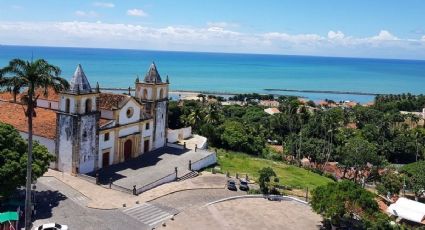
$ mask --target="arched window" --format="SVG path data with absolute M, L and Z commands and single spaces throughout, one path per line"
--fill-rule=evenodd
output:
M 68 113 L 70 112 L 70 100 L 68 97 L 65 101 L 65 112 Z
M 159 99 L 163 99 L 163 95 L 164 93 L 162 88 L 161 87 L 159 95 Z
M 143 99 L 148 99 L 148 93 L 147 89 L 144 89 L 143 92 Z
M 92 111 L 92 101 L 91 99 L 87 99 L 85 103 L 85 113 L 88 113 Z

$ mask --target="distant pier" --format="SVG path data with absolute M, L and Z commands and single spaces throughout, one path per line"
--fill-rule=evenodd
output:
M 346 91 L 321 90 L 307 90 L 289 89 L 285 89 L 269 88 L 267 89 L 263 89 L 264 91 L 271 92 L 271 94 L 279 96 L 280 95 L 275 92 L 286 92 L 303 93 L 307 93 L 330 94 L 335 94 L 356 95 L 374 96 L 381 95 L 385 95 L 387 94 L 371 93 L 366 92 Z M 245 94 L 248 92 L 226 92 L 210 91 L 188 90 L 181 90 L 175 89 L 177 90 L 170 90 L 170 93 L 190 93 L 199 94 L 222 95 L 226 95 L 231 96 L 241 94 Z M 110 87 L 106 87 L 104 88 L 100 88 L 100 90 L 115 91 L 128 92 L 129 88 Z M 130 91 L 135 91 L 135 88 L 130 88 Z M 265 95 L 267 94 L 258 93 L 261 95 Z
M 358 95 L 375 96 L 380 95 L 384 95 L 386 94 L 371 93 L 365 92 L 347 91 L 341 91 L 323 90 L 306 90 L 288 89 L 263 89 L 266 91 L 277 92 L 279 91 L 284 92 L 288 92 L 307 93 L 311 93 L 330 94 L 339 94 Z

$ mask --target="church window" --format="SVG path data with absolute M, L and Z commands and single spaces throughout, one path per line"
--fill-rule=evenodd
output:
M 105 133 L 104 136 L 104 141 L 109 141 L 110 136 L 109 132 L 107 133 Z
M 159 99 L 163 99 L 164 95 L 163 96 L 164 92 L 163 94 L 163 89 L 160 89 Z
M 68 97 L 65 101 L 65 112 L 68 113 L 70 112 L 70 100 Z
M 126 112 L 127 117 L 130 118 L 133 116 L 134 110 L 132 107 L 129 107 Z
M 145 128 L 145 130 L 149 130 L 150 128 L 150 123 L 146 123 Z
M 85 103 L 85 113 L 88 113 L 92 111 L 92 103 L 91 99 L 87 99 Z
M 148 99 L 148 94 L 147 89 L 144 89 L 143 92 L 143 99 Z

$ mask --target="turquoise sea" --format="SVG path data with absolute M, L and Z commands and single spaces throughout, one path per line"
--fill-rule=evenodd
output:
M 43 58 L 61 68 L 63 77 L 70 79 L 78 63 L 81 63 L 89 80 L 93 85 L 97 82 L 103 87 L 123 87 L 134 86 L 134 81 L 137 75 L 143 78 L 151 62 L 154 60 L 164 81 L 168 74 L 171 83 L 170 90 L 183 90 L 243 93 L 251 92 L 264 93 L 271 93 L 263 89 L 274 88 L 296 90 L 314 90 L 377 93 L 404 93 L 421 94 L 425 92 L 425 61 L 413 60 L 368 59 L 300 56 L 244 54 L 206 53 L 133 50 L 79 48 L 62 48 L 18 46 L 0 46 L 0 67 L 7 65 L 8 61 L 13 58 L 32 59 Z M 373 101 L 373 96 L 361 95 L 318 93 L 272 92 L 276 94 L 304 96 L 313 100 L 330 99 L 338 101 L 343 100 L 354 100 L 360 102 Z

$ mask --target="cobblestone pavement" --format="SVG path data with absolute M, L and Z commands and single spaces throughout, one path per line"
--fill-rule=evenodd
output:
M 321 216 L 313 212 L 309 206 L 292 201 L 269 201 L 263 198 L 248 198 L 244 199 L 229 200 L 204 207 L 188 209 L 174 217 L 174 220 L 167 221 L 164 226 L 160 225 L 156 229 L 190 230 L 194 229 L 211 230 L 255 230 L 259 229 L 266 230 L 282 229 L 280 230 L 319 229 L 321 224 Z
M 149 202 L 149 203 L 154 204 L 165 206 L 172 207 L 180 211 L 182 211 L 188 208 L 195 207 L 200 207 L 210 202 L 233 196 L 243 195 L 247 193 L 239 190 L 237 191 L 231 191 L 227 189 L 223 188 L 221 189 L 202 189 L 181 191 L 164 196 Z
M 120 210 L 101 210 L 85 208 L 84 203 L 89 199 L 77 191 L 59 181 L 54 178 L 47 178 L 43 177 L 38 179 L 36 193 L 36 211 L 35 220 L 32 225 L 36 227 L 42 224 L 54 222 L 62 224 L 68 225 L 69 229 L 88 230 L 106 230 L 129 229 L 141 229 L 139 230 L 151 229 L 150 227 L 125 214 Z

